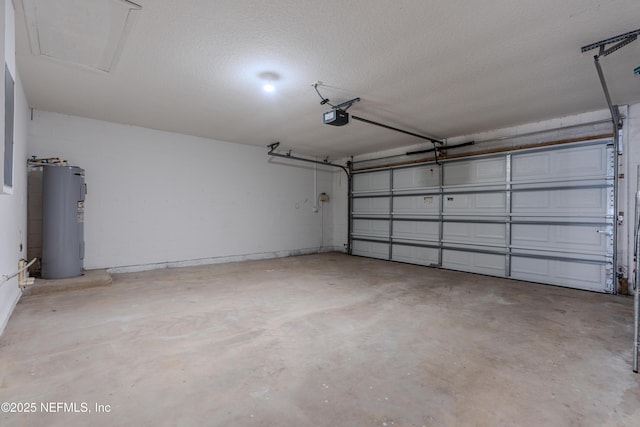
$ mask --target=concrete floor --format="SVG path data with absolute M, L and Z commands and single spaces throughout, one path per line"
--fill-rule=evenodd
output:
M 115 275 L 110 286 L 22 297 L 0 342 L 0 402 L 36 403 L 36 414 L 0 413 L 0 425 L 95 426 L 399 426 L 477 425 L 482 426 L 640 426 L 640 377 L 631 371 L 632 299 L 329 253 L 280 259 Z M 66 412 L 57 402 L 76 405 L 77 413 Z M 56 409 L 57 413 L 43 412 L 42 403 Z

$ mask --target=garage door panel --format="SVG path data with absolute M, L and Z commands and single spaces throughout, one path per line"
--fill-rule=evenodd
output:
M 442 266 L 446 268 L 468 272 L 492 275 L 501 277 L 505 277 L 505 255 L 499 255 L 464 251 L 460 251 L 445 249 L 442 253 Z
M 548 191 L 532 191 L 530 192 L 512 193 L 512 212 L 516 213 L 520 212 L 529 213 L 532 211 L 542 212 L 547 210 L 551 204 L 550 199 L 550 195 Z
M 439 250 L 435 248 L 430 248 L 410 246 L 395 244 L 393 246 L 393 254 L 392 259 L 395 261 L 404 262 L 421 265 L 437 265 L 439 261 Z
M 512 247 L 559 251 L 580 253 L 587 252 L 605 254 L 607 251 L 607 241 L 609 238 L 607 227 L 593 226 L 570 225 L 557 226 L 559 225 L 529 224 L 513 224 L 511 231 L 511 241 Z
M 595 189 L 563 190 L 552 191 L 552 199 L 559 208 L 570 209 L 581 208 L 598 209 L 606 213 L 606 190 L 602 188 L 593 188 Z
M 398 196 L 393 198 L 393 213 L 396 215 L 426 215 L 435 216 L 439 215 L 440 207 L 440 196 L 436 195 L 429 195 L 427 196 Z
M 533 179 L 537 179 L 542 176 L 549 176 L 551 169 L 550 155 L 549 151 L 544 153 L 539 153 L 523 155 L 514 155 L 512 159 L 512 182 L 525 181 Z
M 578 250 L 572 252 L 560 249 L 528 249 L 514 248 L 511 252 L 512 257 L 516 257 L 550 259 L 562 259 L 579 261 L 597 263 L 606 263 L 608 258 L 605 254 Z
M 606 177 L 608 165 L 606 145 L 593 145 L 584 147 L 558 149 L 547 151 L 513 155 L 512 164 L 512 180 L 515 184 L 520 181 L 533 181 L 541 179 L 548 180 L 563 180 L 570 178 Z
M 504 182 L 506 175 L 506 159 L 502 157 L 494 158 L 453 162 L 445 165 L 444 182 L 445 186 L 453 185 L 457 186 L 464 185 L 473 185 Z
M 393 171 L 393 184 L 394 190 L 409 190 L 429 188 L 437 188 L 440 184 L 440 166 L 436 165 L 430 165 L 428 166 L 423 166 L 410 168 L 398 169 Z
M 422 221 L 418 222 L 414 221 L 393 221 L 393 235 L 394 239 L 416 240 L 431 241 L 437 242 L 439 238 L 439 231 L 440 227 L 438 222 L 434 222 Z
M 483 245 L 483 244 L 504 246 L 506 243 L 506 229 L 505 224 L 479 223 L 445 222 L 443 226 L 443 238 L 444 242 L 460 242 L 470 244 L 474 244 Z
M 604 216 L 607 212 L 607 188 L 581 188 L 583 189 L 561 190 L 531 191 L 514 192 L 512 196 L 512 211 L 515 213 L 531 213 L 540 212 L 549 215 L 570 215 L 578 213 L 582 216 L 589 215 Z
M 388 215 L 390 210 L 390 199 L 386 197 L 379 197 L 375 198 L 357 198 L 353 200 L 352 208 L 355 215 L 360 215 Z
M 362 256 L 373 258 L 384 259 L 388 259 L 389 253 L 389 244 L 387 243 L 374 242 L 366 241 L 354 240 L 352 246 L 352 254 Z
M 483 193 L 461 194 L 450 194 L 444 195 L 444 207 L 443 212 L 446 214 L 463 214 L 467 215 L 480 214 L 504 214 L 506 209 L 506 195 L 503 191 L 499 193 Z
M 390 191 L 390 171 L 380 171 L 374 172 L 356 174 L 353 176 L 352 187 L 354 193 L 363 192 L 386 192 Z
M 364 236 L 381 237 L 388 238 L 389 234 L 390 226 L 388 220 L 374 220 L 354 219 L 352 227 L 352 231 L 355 235 Z
M 555 243 L 562 246 L 567 245 L 567 246 L 574 245 L 582 248 L 586 247 L 599 248 L 604 252 L 606 248 L 606 241 L 607 235 L 603 233 L 603 232 L 606 227 L 596 226 L 550 226 L 554 232 L 555 238 Z
M 524 225 L 512 224 L 512 244 L 515 245 L 530 247 L 544 247 L 550 239 L 550 227 L 546 225 L 534 225 L 526 224 Z
M 607 248 L 607 235 L 601 231 L 607 231 L 606 227 L 594 226 L 568 225 L 558 226 L 559 225 L 531 224 L 513 224 L 511 234 L 513 247 L 560 251 L 581 253 L 586 252 L 606 254 Z
M 606 265 L 602 264 L 539 259 L 535 259 L 513 256 L 511 263 L 511 277 L 518 279 L 569 287 L 577 288 L 602 292 L 606 291 L 607 270 Z
M 559 181 L 544 181 L 541 179 L 537 182 L 517 183 L 513 183 L 512 188 L 513 192 L 520 192 L 524 190 L 530 191 L 541 190 L 552 190 L 556 189 L 561 190 L 566 189 L 571 186 L 570 190 L 584 188 L 602 187 L 607 185 L 611 187 L 613 186 L 602 179 L 567 178 Z
M 606 146 L 591 146 L 571 149 L 557 150 L 551 159 L 552 171 L 552 176 L 563 177 L 579 177 L 600 176 L 605 177 L 607 173 L 607 159 Z

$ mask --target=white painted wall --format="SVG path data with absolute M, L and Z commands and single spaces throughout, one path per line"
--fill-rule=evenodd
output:
M 333 248 L 332 227 L 327 226 L 324 238 L 321 234 L 322 222 L 331 225 L 334 217 L 330 210 L 314 213 L 314 165 L 267 157 L 267 147 L 248 146 L 47 112 L 35 111 L 29 126 L 29 154 L 41 157 L 61 157 L 85 169 L 88 188 L 85 211 L 85 269 L 127 267 L 131 270 L 157 267 L 278 256 L 319 251 L 322 240 L 327 248 Z M 319 166 L 317 174 L 318 192 L 333 193 L 333 170 L 325 171 Z
M 17 271 L 19 259 L 26 259 L 26 248 L 27 224 L 26 217 L 27 195 L 27 173 L 26 169 L 27 149 L 27 124 L 29 113 L 27 101 L 18 75 L 15 82 L 14 165 L 13 194 L 0 195 L 0 275 L 8 275 Z M 18 284 L 18 278 L 16 277 L 0 285 L 0 335 L 4 329 L 13 309 L 18 301 L 21 294 Z
M 6 39 L 5 55 L 10 68 L 13 66 L 15 84 L 14 151 L 14 168 L 13 187 L 10 194 L 0 194 L 0 276 L 7 276 L 17 271 L 19 260 L 26 257 L 26 208 L 27 196 L 26 185 L 27 181 L 26 164 L 28 107 L 22 84 L 19 77 L 15 72 L 15 63 L 13 47 L 13 11 L 11 2 L 1 1 L 0 6 L 3 10 L 6 5 L 8 13 L 5 15 L 10 22 L 7 23 L 8 33 Z M 4 329 L 13 309 L 18 301 L 21 294 L 18 284 L 18 279 L 16 277 L 0 285 L 0 335 Z M 0 117 L 4 118 L 4 100 L 0 105 Z

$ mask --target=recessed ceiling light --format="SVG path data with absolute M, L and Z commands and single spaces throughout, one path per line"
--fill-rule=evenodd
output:
M 260 73 L 259 72 L 258 77 L 263 83 L 262 87 L 263 91 L 268 92 L 266 93 L 271 93 L 275 92 L 276 88 L 274 82 L 276 82 L 280 79 L 280 75 L 278 73 L 271 71 L 264 71 Z
M 268 93 L 271 93 L 275 91 L 275 87 L 274 85 L 270 83 L 267 83 L 263 85 L 263 90 Z

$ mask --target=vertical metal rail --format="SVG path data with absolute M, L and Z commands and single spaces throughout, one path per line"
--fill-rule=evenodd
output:
M 640 324 L 640 287 L 638 283 L 640 266 L 638 260 L 638 247 L 640 239 L 638 238 L 638 234 L 636 231 L 636 241 L 635 250 L 636 254 L 635 256 L 636 260 L 635 265 L 636 273 L 635 271 L 634 292 L 634 330 L 633 353 L 633 372 L 638 374 L 638 361 L 639 343 L 638 339 Z
M 443 263 L 443 249 L 444 227 L 444 177 L 445 179 L 444 170 L 444 163 L 440 163 L 438 166 L 439 170 L 439 211 L 439 226 L 438 249 L 438 267 L 442 267 Z
M 352 204 L 353 190 L 352 186 L 353 176 L 352 163 L 350 160 L 347 164 L 348 171 L 347 175 L 348 183 L 348 215 L 347 220 L 348 224 L 347 237 L 347 254 L 352 256 Z
M 507 221 L 505 225 L 505 240 L 506 246 L 505 269 L 505 277 L 510 278 L 511 276 L 511 264 L 512 260 L 511 251 L 512 253 L 511 246 L 512 240 L 511 236 L 512 230 L 512 188 L 512 154 L 507 154 L 505 158 L 506 166 L 506 197 Z
M 393 255 L 393 229 L 394 211 L 393 213 L 394 205 L 394 170 L 392 167 L 389 171 L 390 175 L 389 180 L 390 189 L 389 190 L 389 233 L 388 232 L 389 238 L 388 259 L 392 261 Z
M 640 287 L 639 283 L 640 277 L 640 166 L 637 167 L 637 186 L 635 200 L 635 226 L 634 265 L 635 272 L 634 277 L 634 328 L 633 351 L 633 372 L 638 373 L 639 332 L 640 326 Z
M 613 170 L 613 215 L 612 228 L 613 252 L 612 256 L 613 270 L 613 276 L 612 293 L 617 295 L 618 291 L 618 245 L 618 185 L 618 179 L 619 173 L 618 169 L 619 141 L 620 131 L 618 123 L 614 123 L 614 144 L 613 163 L 614 161 Z
M 611 99 L 602 68 L 599 59 L 599 55 L 594 55 L 594 62 L 598 75 L 611 116 L 614 134 L 614 148 L 613 159 L 614 163 L 613 178 L 613 243 L 612 264 L 613 262 L 613 281 L 611 290 L 613 294 L 617 294 L 618 271 L 617 256 L 618 214 L 617 216 L 618 202 L 618 158 L 619 148 L 620 130 L 622 126 L 622 119 L 617 105 L 613 105 Z M 603 51 L 603 46 L 601 46 L 601 55 Z

